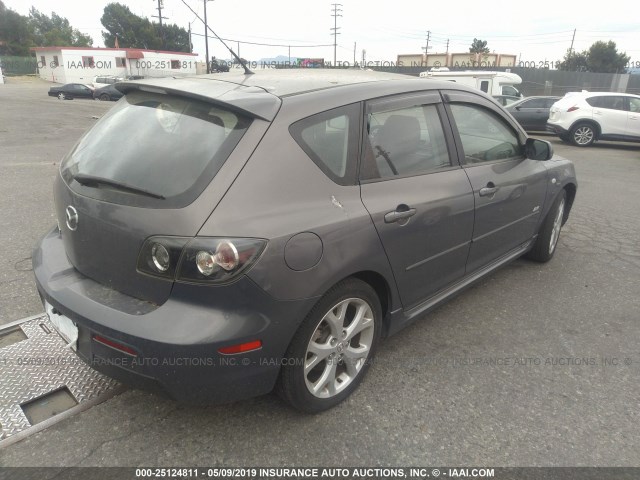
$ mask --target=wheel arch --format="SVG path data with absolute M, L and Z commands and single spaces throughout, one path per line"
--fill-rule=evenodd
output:
M 383 330 L 383 335 L 385 336 L 389 329 L 391 305 L 392 305 L 391 290 L 387 280 L 379 273 L 372 271 L 361 271 L 350 276 L 359 279 L 370 285 L 376 293 L 380 302 L 382 314 Z
M 595 136 L 594 141 L 598 140 L 601 134 L 601 127 L 599 123 L 595 120 L 591 119 L 579 119 L 572 123 L 568 131 L 572 132 L 575 127 L 581 124 L 586 124 L 590 125 L 594 128 Z
M 566 193 L 566 208 L 563 217 L 563 226 L 567 220 L 575 198 L 577 191 L 577 186 L 573 183 L 567 183 L 563 188 Z

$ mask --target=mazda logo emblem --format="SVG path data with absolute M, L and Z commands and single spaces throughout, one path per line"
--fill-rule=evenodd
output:
M 74 231 L 78 228 L 78 213 L 76 209 L 72 206 L 68 206 L 65 211 L 66 217 L 66 224 L 70 231 Z

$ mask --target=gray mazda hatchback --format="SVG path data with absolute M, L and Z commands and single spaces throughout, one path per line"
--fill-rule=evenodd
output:
M 247 398 L 275 390 L 294 407 L 311 413 L 330 408 L 349 396 L 363 379 L 381 338 L 394 333 L 482 277 L 522 255 L 544 262 L 552 258 L 577 191 L 573 163 L 553 155 L 550 143 L 529 137 L 502 107 L 481 92 L 454 84 L 375 72 L 335 70 L 272 70 L 251 75 L 236 73 L 119 83 L 125 96 L 84 135 L 62 162 L 54 186 L 58 225 L 41 240 L 32 257 L 37 285 L 52 324 L 81 358 L 95 368 L 129 385 L 161 391 L 184 403 L 213 403 Z

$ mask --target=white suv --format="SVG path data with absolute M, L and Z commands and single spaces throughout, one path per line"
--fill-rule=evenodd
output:
M 569 141 L 577 146 L 585 147 L 592 145 L 594 141 L 601 140 L 640 142 L 640 96 L 621 93 L 585 92 L 570 92 L 552 106 L 547 124 L 547 130 L 556 134 L 564 141 Z
M 94 77 L 92 84 L 95 89 L 97 89 L 109 85 L 111 85 L 124 80 L 122 77 L 111 75 L 101 75 Z

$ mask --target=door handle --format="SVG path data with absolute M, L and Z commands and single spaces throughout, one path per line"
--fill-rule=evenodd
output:
M 489 197 L 493 196 L 498 190 L 498 186 L 497 188 L 491 181 L 487 185 L 479 190 L 479 196 L 484 197 L 486 196 Z
M 385 223 L 392 223 L 407 219 L 411 217 L 416 214 L 416 208 L 409 208 L 401 210 L 396 209 L 395 211 L 389 212 L 384 215 L 384 219 Z M 399 204 L 398 208 L 402 207 Z M 406 207 L 406 205 L 403 206 Z

